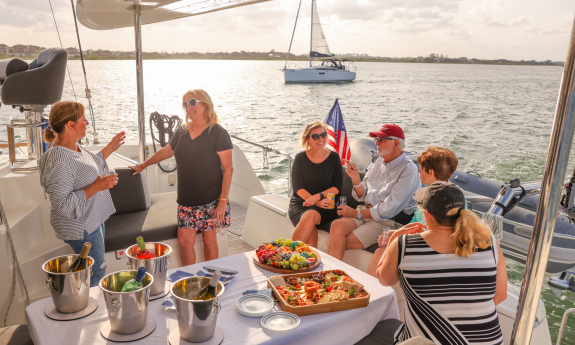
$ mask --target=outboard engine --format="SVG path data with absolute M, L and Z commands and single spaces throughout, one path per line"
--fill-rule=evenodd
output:
M 489 225 L 498 242 L 500 242 L 503 234 L 503 217 L 517 205 L 525 197 L 526 193 L 525 189 L 521 185 L 519 178 L 516 178 L 502 185 L 500 190 L 483 219 L 484 222 Z
M 39 169 L 38 161 L 47 148 L 42 139 L 42 133 L 47 124 L 44 115 L 45 107 L 61 100 L 63 89 L 67 59 L 67 52 L 60 48 L 49 48 L 41 52 L 31 64 L 17 58 L 11 58 L 0 61 L 0 99 L 4 105 L 10 105 L 14 108 L 19 108 L 21 112 L 25 113 L 25 119 L 12 120 L 7 126 L 10 168 L 14 171 L 30 171 Z M 28 159 L 16 159 L 15 137 L 14 128 L 26 128 Z M 27 163 L 32 160 L 36 160 L 36 166 L 16 167 L 17 162 Z

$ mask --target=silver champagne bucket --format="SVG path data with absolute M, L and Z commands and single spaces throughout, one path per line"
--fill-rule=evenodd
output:
M 47 288 L 50 290 L 56 310 L 61 313 L 74 313 L 82 310 L 87 307 L 89 300 L 90 281 L 92 273 L 92 267 L 95 261 L 89 256 L 87 257 L 88 265 L 86 269 L 76 272 L 68 272 L 68 268 L 80 255 L 64 255 L 46 261 L 42 266 L 43 271 L 48 275 L 46 282 Z
M 128 280 L 135 279 L 137 271 L 119 271 L 105 276 L 100 282 L 99 286 L 103 292 L 112 331 L 124 335 L 136 333 L 140 331 L 145 327 L 147 318 L 148 304 L 150 293 L 150 289 L 154 279 L 150 274 L 146 273 L 142 280 L 144 288 L 142 289 L 130 292 L 121 292 L 124 285 Z
M 129 247 L 125 252 L 129 259 L 127 264 L 130 269 L 137 269 L 140 267 L 145 267 L 148 273 L 152 275 L 154 279 L 151 288 L 150 295 L 154 296 L 165 291 L 166 278 L 168 269 L 168 264 L 170 263 L 171 259 L 172 248 L 166 244 L 154 242 L 145 242 L 146 249 L 148 249 L 156 256 L 151 259 L 136 259 L 136 254 L 138 249 L 137 245 Z
M 224 291 L 224 287 L 222 283 L 218 281 L 217 294 L 216 298 L 207 301 L 199 300 L 190 300 L 191 296 L 195 296 L 200 289 L 209 283 L 211 279 L 207 277 L 187 277 L 179 280 L 174 283 L 171 288 L 171 292 L 174 298 L 177 315 L 178 325 L 181 338 L 189 342 L 194 343 L 205 342 L 213 337 L 215 330 L 217 318 L 221 308 L 218 300 Z

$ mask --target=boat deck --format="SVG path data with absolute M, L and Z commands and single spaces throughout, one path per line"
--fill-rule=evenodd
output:
M 231 214 L 231 223 L 230 227 L 227 231 L 228 241 L 228 255 L 230 256 L 254 250 L 252 246 L 242 240 L 242 235 L 243 227 L 245 219 L 248 209 L 234 202 L 230 202 Z

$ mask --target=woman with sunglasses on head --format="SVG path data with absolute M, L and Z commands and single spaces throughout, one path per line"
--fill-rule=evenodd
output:
M 292 180 L 294 193 L 290 199 L 289 215 L 292 222 L 296 227 L 292 235 L 292 240 L 305 242 L 311 246 L 317 247 L 318 239 L 317 226 L 331 221 L 337 218 L 337 208 L 330 209 L 330 200 L 326 198 L 328 193 L 339 194 L 343 186 L 343 173 L 341 159 L 337 153 L 326 148 L 327 140 L 327 128 L 317 120 L 306 125 L 301 136 L 301 143 L 305 151 L 298 153 L 295 158 L 292 170 Z
M 201 230 L 204 243 L 204 253 L 206 261 L 218 258 L 218 244 L 215 230 L 218 224 L 226 229 L 230 224 L 230 209 L 228 198 L 233 174 L 232 153 L 233 146 L 228 132 L 219 124 L 219 120 L 210 97 L 206 91 L 199 89 L 187 91 L 183 96 L 182 103 L 183 108 L 186 113 L 186 123 L 176 131 L 170 143 L 156 153 L 146 161 L 131 168 L 135 170 L 134 174 L 138 174 L 147 167 L 174 156 L 178 167 L 177 171 L 178 183 L 178 239 L 181 259 L 184 266 L 196 263 L 196 254 L 194 248 L 197 230 Z

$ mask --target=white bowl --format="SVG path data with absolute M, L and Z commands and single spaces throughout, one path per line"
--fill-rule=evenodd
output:
M 261 325 L 265 328 L 272 331 L 285 331 L 293 329 L 297 327 L 300 323 L 300 319 L 297 315 L 287 312 L 274 312 L 269 314 L 268 314 L 261 318 Z
M 245 295 L 238 299 L 237 304 L 237 308 L 240 313 L 246 316 L 253 317 L 260 317 L 267 314 L 272 310 L 274 306 L 274 302 L 271 297 L 261 294 L 249 294 Z

